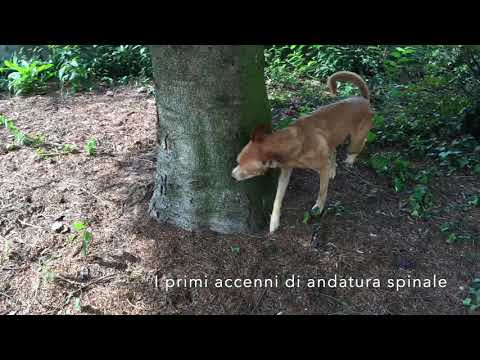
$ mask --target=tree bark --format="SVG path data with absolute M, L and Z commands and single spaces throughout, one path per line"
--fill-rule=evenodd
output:
M 250 131 L 259 123 L 272 121 L 264 79 L 264 65 L 263 46 L 237 46 L 217 45 L 211 46 L 189 45 L 151 46 L 153 72 L 156 92 L 158 152 L 154 194 L 150 202 L 150 214 L 161 222 L 173 224 L 188 230 L 202 230 L 209 229 L 222 233 L 257 232 L 265 227 L 274 198 L 274 180 L 271 174 L 242 182 L 236 182 L 231 176 L 231 171 L 236 165 L 236 157 L 249 140 Z

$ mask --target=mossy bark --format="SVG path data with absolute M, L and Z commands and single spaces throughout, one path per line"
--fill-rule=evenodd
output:
M 237 155 L 249 139 L 250 132 L 258 123 L 271 121 L 271 116 L 264 79 L 264 63 L 263 48 L 259 46 L 237 46 L 217 45 L 211 46 L 189 45 L 151 46 L 158 118 L 157 131 L 158 148 L 155 190 L 150 203 L 150 213 L 161 222 L 171 223 L 188 230 L 210 229 L 222 233 L 256 232 L 265 228 L 273 201 L 275 185 L 272 174 L 237 183 L 230 175 L 236 164 Z

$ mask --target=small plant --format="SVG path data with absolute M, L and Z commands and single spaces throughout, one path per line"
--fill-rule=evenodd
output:
M 32 138 L 24 133 L 16 127 L 15 123 L 10 119 L 3 115 L 0 115 L 0 125 L 3 125 L 10 133 L 14 137 L 16 145 L 23 146 L 32 146 L 39 143 L 43 138 L 38 139 L 36 138 Z
M 60 82 L 60 87 L 62 94 L 66 85 L 70 85 L 74 93 L 81 89 L 83 85 L 87 83 L 88 79 L 87 70 L 85 66 L 79 62 L 78 58 L 74 57 L 74 58 L 67 60 L 63 63 L 58 71 L 57 75 Z
M 458 241 L 458 237 L 456 232 L 455 231 L 457 227 L 453 224 L 449 223 L 445 223 L 440 226 L 440 230 L 445 233 L 447 234 L 446 242 L 449 244 L 453 244 L 457 242 Z
M 236 255 L 240 254 L 240 246 L 236 245 L 235 246 L 231 246 L 231 249 L 232 253 L 236 254 Z
M 448 234 L 447 237 L 446 242 L 450 244 L 452 244 L 456 242 L 457 238 L 455 231 L 457 227 L 456 224 L 449 222 L 445 223 L 440 226 L 440 231 L 444 233 Z
M 97 152 L 97 140 L 94 138 L 92 138 L 87 141 L 84 148 L 85 148 L 85 152 L 90 156 L 96 156 Z
M 302 222 L 307 225 L 310 221 L 311 217 L 311 215 L 309 211 L 305 211 L 307 212 L 304 212 L 304 214 Z
M 42 259 L 41 264 L 41 266 L 40 271 L 43 279 L 48 282 L 52 282 L 55 278 L 56 274 L 53 269 L 48 263 L 48 261 L 43 261 Z
M 370 158 L 370 166 L 374 169 L 377 174 L 385 176 L 391 179 L 393 188 L 397 192 L 402 192 L 405 188 L 406 182 L 413 178 L 412 169 L 410 165 L 410 162 L 401 157 L 401 155 L 397 153 L 377 153 Z
M 48 155 L 46 154 L 44 149 L 43 148 L 39 148 L 35 151 L 37 155 L 41 160 L 44 160 L 48 158 Z
M 75 145 L 66 143 L 68 144 L 63 144 L 62 148 L 62 152 L 65 154 L 70 154 L 78 151 L 77 150 L 75 146 Z
M 410 212 L 413 217 L 423 217 L 426 213 L 426 211 L 433 207 L 433 196 L 428 187 L 422 184 L 417 184 L 414 189 L 412 193 L 409 198 Z
M 327 207 L 326 212 L 330 213 L 336 216 L 341 216 L 350 212 L 350 210 L 345 207 L 341 201 L 334 201 L 333 204 Z
M 317 218 L 321 217 L 324 212 L 325 211 L 320 211 L 318 207 L 315 208 L 305 212 L 304 215 L 303 220 L 302 222 L 307 225 L 309 222 L 315 218 Z
M 31 138 L 32 141 L 30 145 L 31 147 L 36 148 L 40 147 L 45 144 L 45 138 L 43 135 L 39 134 L 38 134 Z
M 480 278 L 475 278 L 471 283 L 469 289 L 469 296 L 463 300 L 463 305 L 467 307 L 471 313 L 479 308 L 480 308 Z
M 84 222 L 80 221 L 75 221 L 72 226 L 75 231 L 78 232 L 81 237 L 82 241 L 82 249 L 81 251 L 83 256 L 87 256 L 88 251 L 90 243 L 93 238 L 93 236 L 91 232 L 87 230 L 88 225 Z
M 367 143 L 370 144 L 374 143 L 377 138 L 377 135 L 373 132 L 370 131 L 367 136 Z
M 472 200 L 470 200 L 468 204 L 473 207 L 480 207 L 480 195 L 477 195 L 473 197 Z
M 75 310 L 80 312 L 81 310 L 81 300 L 80 296 L 74 298 L 74 308 Z
M 6 150 L 9 152 L 12 152 L 20 149 L 20 147 L 16 144 L 9 144 L 6 146 Z
M 473 169 L 473 173 L 476 175 L 480 175 L 480 164 L 476 164 Z

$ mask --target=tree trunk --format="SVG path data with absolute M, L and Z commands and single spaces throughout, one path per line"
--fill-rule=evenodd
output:
M 236 157 L 249 140 L 250 131 L 259 123 L 272 121 L 264 79 L 264 63 L 263 48 L 259 46 L 219 46 L 173 45 L 170 46 L 151 46 L 153 72 L 156 92 L 158 153 L 154 193 L 150 203 L 150 214 L 161 222 L 174 224 L 186 230 L 200 230 L 209 229 L 222 233 L 256 232 L 265 227 L 273 200 L 274 192 L 274 180 L 271 174 L 242 182 L 236 182 L 231 176 L 231 171 L 236 165 Z

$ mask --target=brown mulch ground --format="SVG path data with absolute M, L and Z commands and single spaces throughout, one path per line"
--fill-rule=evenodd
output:
M 311 171 L 295 171 L 285 202 L 281 228 L 272 237 L 266 234 L 228 236 L 211 233 L 193 233 L 157 223 L 145 213 L 152 190 L 155 161 L 155 99 L 132 88 L 120 88 L 109 94 L 82 94 L 62 99 L 56 95 L 0 99 L 0 113 L 10 117 L 24 132 L 44 134 L 47 144 L 73 143 L 81 152 L 67 155 L 56 154 L 53 148 L 51 157 L 42 160 L 32 148 L 23 147 L 16 151 L 6 151 L 5 145 L 12 141 L 5 129 L 0 130 L 0 314 L 380 314 L 467 314 L 462 304 L 469 282 L 480 275 L 478 238 L 480 214 L 474 210 L 467 212 L 465 226 L 476 242 L 448 245 L 438 229 L 440 223 L 466 216 L 455 210 L 443 212 L 432 220 L 415 220 L 409 217 L 399 195 L 393 192 L 384 181 L 360 165 L 349 171 L 340 165 L 329 191 L 330 210 L 314 226 L 302 224 L 303 212 L 312 206 L 318 190 L 318 176 Z M 448 281 L 445 288 L 406 288 L 396 291 L 383 285 L 379 288 L 304 287 L 247 288 L 214 288 L 213 281 L 218 278 L 278 278 L 280 283 L 291 275 L 307 278 L 351 277 L 361 279 L 431 278 L 435 275 Z M 439 180 L 436 190 L 441 207 L 454 209 L 480 190 L 477 177 L 458 176 Z M 80 253 L 81 241 L 72 237 L 71 223 L 81 219 L 87 220 L 94 237 L 86 257 Z M 177 287 L 166 292 L 165 280 L 171 278 L 206 278 L 210 281 L 209 286 L 201 288 Z M 98 139 L 98 156 L 89 158 L 83 151 L 83 145 L 91 136 Z M 51 228 L 57 222 L 64 227 Z

